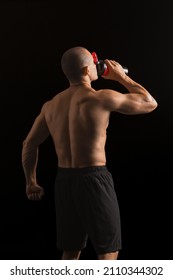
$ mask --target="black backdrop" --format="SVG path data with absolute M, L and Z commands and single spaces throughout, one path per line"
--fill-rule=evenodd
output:
M 60 59 L 63 52 L 70 47 L 80 45 L 97 52 L 100 58 L 114 59 L 129 68 L 129 75 L 136 81 L 144 85 L 158 101 L 159 107 L 149 115 L 127 116 L 116 113 L 112 113 L 108 130 L 108 138 L 106 146 L 107 158 L 107 164 L 113 176 L 120 206 L 122 225 L 123 249 L 119 254 L 119 259 L 171 259 L 172 243 L 172 200 L 171 196 L 172 182 L 172 122 L 173 118 L 172 107 L 172 48 L 171 35 L 173 23 L 170 4 L 154 2 L 137 1 L 92 1 L 26 1 L 0 2 L 0 63 L 1 73 L 0 77 L 1 101 L 1 152 L 0 217 L 1 221 L 0 232 L 0 259 L 59 259 L 62 255 L 56 248 L 55 216 L 53 191 L 57 165 L 53 144 L 50 138 L 40 147 L 39 159 L 37 173 L 38 182 L 45 188 L 46 196 L 41 202 L 32 202 L 27 199 L 25 193 L 25 181 L 21 163 L 21 155 L 22 143 L 43 103 L 69 85 L 61 71 L 60 64 Z M 100 79 L 92 83 L 94 88 L 109 87 L 117 90 L 126 91 L 119 84 Z M 81 259 L 93 259 L 97 258 L 90 242 L 81 255 Z

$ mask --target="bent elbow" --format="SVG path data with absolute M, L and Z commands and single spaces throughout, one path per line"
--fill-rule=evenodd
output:
M 153 111 L 158 107 L 158 103 L 154 100 L 155 101 L 147 102 L 149 101 L 145 102 L 146 103 L 141 105 L 143 106 L 139 106 L 137 112 L 137 114 L 145 114 L 149 113 Z
M 158 106 L 158 104 L 156 100 L 155 100 L 151 102 L 149 108 L 149 112 L 151 112 L 155 110 Z
M 23 149 L 28 150 L 32 150 L 36 148 L 37 147 L 35 142 L 31 139 L 30 138 L 26 138 L 22 143 Z
M 31 141 L 30 141 L 26 138 L 22 143 L 23 148 L 24 147 L 27 147 L 31 145 Z

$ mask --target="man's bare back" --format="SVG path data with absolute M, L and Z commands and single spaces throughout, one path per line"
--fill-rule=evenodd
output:
M 71 167 L 75 168 L 89 166 L 101 166 L 106 164 L 105 148 L 106 136 L 106 131 L 109 121 L 110 112 L 104 109 L 100 100 L 100 92 L 88 87 L 80 86 L 72 86 L 57 95 L 50 101 L 46 105 L 44 111 L 46 122 L 54 142 L 55 148 L 57 154 L 59 167 Z
M 75 67 L 74 60 L 66 64 L 66 57 L 62 68 L 64 72 L 69 80 L 70 86 L 64 91 L 59 93 L 51 100 L 45 103 L 42 108 L 40 113 L 35 120 L 32 127 L 23 143 L 22 156 L 22 163 L 25 175 L 28 193 L 28 197 L 32 199 L 39 199 L 39 195 L 35 195 L 34 190 L 38 188 L 40 190 L 36 182 L 36 168 L 38 160 L 38 146 L 45 141 L 50 134 L 53 139 L 58 160 L 59 167 L 71 167 L 100 166 L 106 164 L 105 148 L 106 136 L 106 130 L 109 123 L 110 113 L 115 111 L 124 114 L 130 115 L 148 113 L 154 110 L 157 106 L 157 102 L 145 88 L 125 74 L 124 70 L 118 62 L 110 60 L 104 60 L 109 70 L 108 75 L 103 79 L 108 79 L 116 81 L 123 85 L 127 89 L 128 93 L 124 94 L 110 89 L 103 89 L 96 91 L 91 87 L 91 82 L 97 80 L 98 76 L 95 63 L 90 52 L 84 48 L 78 47 L 74 49 L 74 56 L 77 55 L 76 73 L 74 70 Z M 69 55 L 67 50 L 67 57 Z M 71 50 L 68 52 L 71 54 Z

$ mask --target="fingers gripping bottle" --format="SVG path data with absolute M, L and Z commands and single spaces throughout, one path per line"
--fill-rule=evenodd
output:
M 94 52 L 92 52 L 93 59 L 95 64 L 96 64 L 97 72 L 99 76 L 105 76 L 108 74 L 108 70 L 109 71 L 107 66 L 105 62 L 103 61 L 105 60 L 98 60 L 97 54 Z M 124 66 L 123 67 L 124 71 L 127 75 L 128 73 L 128 68 Z

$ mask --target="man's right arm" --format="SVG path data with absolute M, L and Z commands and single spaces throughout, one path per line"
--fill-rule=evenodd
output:
M 156 101 L 146 89 L 141 85 L 133 80 L 128 76 L 125 73 L 121 65 L 118 63 L 114 61 L 106 60 L 106 63 L 109 69 L 109 71 L 108 75 L 103 78 L 108 79 L 109 79 L 117 81 L 125 87 L 128 91 L 129 92 L 123 94 L 119 92 L 112 90 L 105 90 L 105 89 L 101 92 L 104 104 L 107 108 L 108 110 L 112 111 L 116 111 L 125 114 L 137 114 L 148 113 L 154 110 L 158 105 Z

